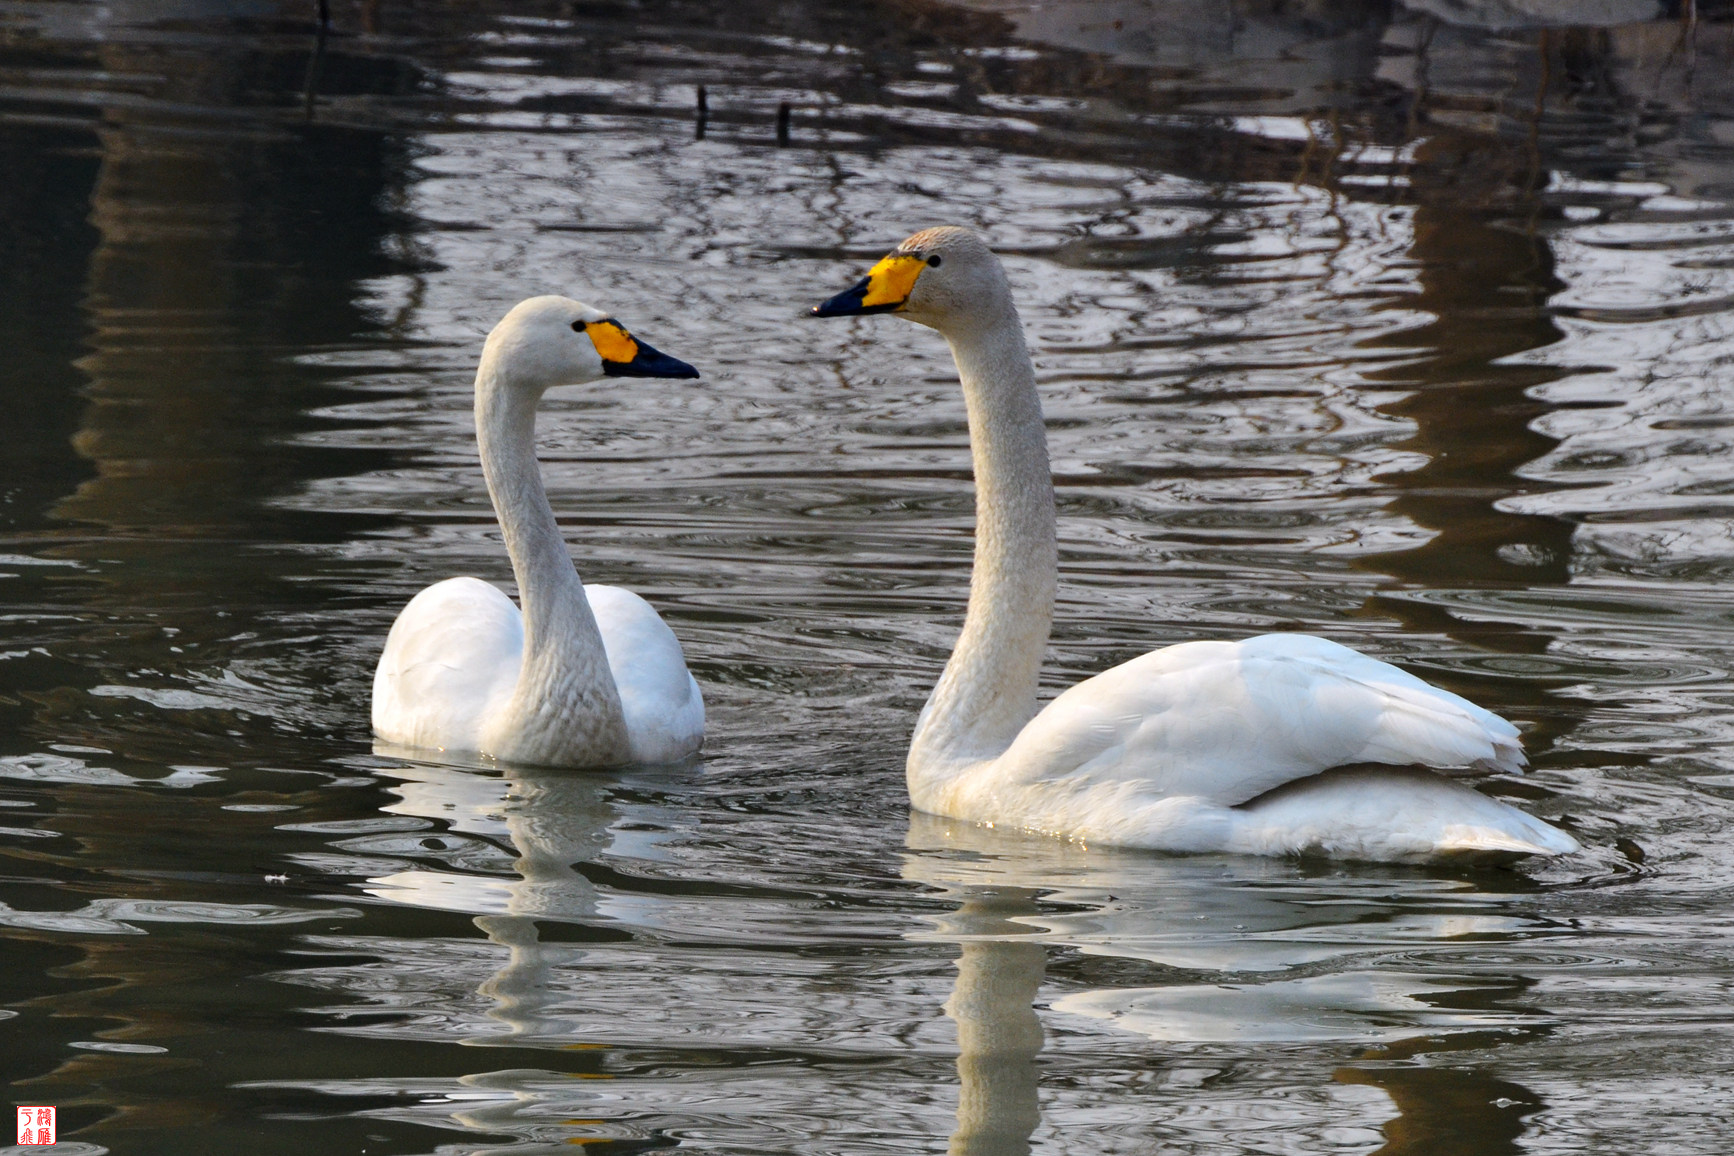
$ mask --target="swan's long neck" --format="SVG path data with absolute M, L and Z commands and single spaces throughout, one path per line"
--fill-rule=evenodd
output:
M 596 622 L 546 496 L 534 444 L 537 391 L 510 386 L 499 358 L 485 357 L 477 377 L 475 412 L 479 450 L 487 484 L 518 585 L 524 621 L 524 649 L 514 700 L 490 728 L 493 751 L 519 761 L 550 764 L 597 765 L 626 760 L 628 745 L 621 703 Z
M 919 807 L 925 792 L 962 767 L 1001 754 L 1035 712 L 1039 673 L 1049 633 L 1057 576 L 1054 500 L 1040 403 L 1021 325 L 1008 295 L 984 318 L 946 332 L 959 372 L 967 407 L 976 490 L 976 538 L 969 604 L 960 637 L 919 721 L 908 760 L 909 787 Z

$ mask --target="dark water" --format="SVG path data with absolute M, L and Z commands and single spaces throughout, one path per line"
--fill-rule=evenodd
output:
M 0 592 L 0 1064 L 14 1102 L 58 1105 L 65 1152 L 651 1152 L 1723 1153 L 1734 1143 L 1734 402 L 1734 12 L 1624 0 L 1354 3 L 342 3 L 319 50 L 313 3 L 0 2 Z M 1054 687 L 1164 642 L 1304 628 L 1396 661 L 1524 723 L 1535 773 L 1483 785 L 1576 831 L 1583 855 L 1510 873 L 1122 854 L 959 827 L 907 811 L 901 751 L 962 613 L 971 506 L 961 401 L 939 339 L 886 319 L 819 325 L 798 316 L 910 230 L 941 221 L 976 225 L 1005 253 L 1036 351 L 1060 488 L 1063 589 L 1051 662 Z M 373 753 L 366 719 L 371 670 L 391 617 L 416 588 L 459 572 L 510 582 L 473 451 L 469 380 L 481 335 L 518 298 L 550 290 L 593 300 L 706 373 L 702 383 L 619 382 L 549 403 L 542 445 L 553 499 L 584 575 L 645 593 L 679 633 L 711 709 L 702 763 L 600 775 L 436 766 Z

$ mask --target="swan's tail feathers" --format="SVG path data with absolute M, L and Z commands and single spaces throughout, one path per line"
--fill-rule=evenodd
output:
M 1436 853 L 1439 858 L 1497 862 L 1529 856 L 1548 857 L 1569 854 L 1581 849 L 1578 841 L 1566 832 L 1531 818 L 1522 833 L 1475 825 L 1453 825 L 1445 828 L 1437 844 Z
M 1514 735 L 1508 738 L 1496 737 L 1492 740 L 1493 756 L 1477 761 L 1474 765 L 1476 769 L 1515 774 L 1521 774 L 1528 765 L 1528 760 L 1522 748 L 1520 739 Z
M 1441 768 L 1464 768 L 1520 774 L 1526 763 L 1518 729 L 1508 721 L 1453 694 L 1422 684 L 1422 688 L 1386 683 L 1375 687 L 1384 697 L 1384 708 L 1363 751 L 1354 761 L 1393 765 L 1418 764 Z
M 1334 769 L 1278 788 L 1233 810 L 1236 821 L 1229 849 L 1394 862 L 1507 863 L 1529 856 L 1546 857 L 1569 854 L 1579 848 L 1574 837 L 1505 802 L 1482 793 L 1465 784 L 1428 770 L 1361 765 Z

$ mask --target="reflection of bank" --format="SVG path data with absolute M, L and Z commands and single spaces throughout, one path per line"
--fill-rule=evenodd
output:
M 1038 1074 L 1044 1031 L 1034 1006 L 1051 946 L 1115 962 L 1115 972 L 1135 974 L 1141 962 L 1162 984 L 1067 988 L 1063 975 L 1049 981 L 1054 1036 L 1107 1033 L 1108 1048 L 1135 1033 L 1176 1057 L 1205 1046 L 1218 1059 L 1242 1047 L 1263 1059 L 1300 1046 L 1306 1065 L 1341 1086 L 1378 1087 L 1396 1110 L 1382 1112 L 1387 1153 L 1506 1152 L 1540 1099 L 1494 1073 L 1486 1052 L 1546 1031 L 1546 1017 L 1517 1003 L 1533 983 L 1524 976 L 1453 966 L 1451 954 L 1519 945 L 1552 931 L 1547 921 L 1526 911 L 1526 896 L 1487 891 L 1461 878 L 1384 868 L 1313 873 L 1300 864 L 1228 857 L 1169 857 L 1099 850 L 970 826 L 914 813 L 903 874 L 939 889 L 958 906 L 920 937 L 959 944 L 958 977 L 946 1010 L 958 1025 L 959 1111 L 953 1153 L 1025 1153 L 1042 1119 Z M 1141 1093 L 1145 1123 L 1156 1126 L 1218 1107 L 1234 1090 L 1206 1099 L 1184 1086 Z M 1066 1107 L 1054 1104 L 1046 1124 L 1064 1133 Z M 1452 1052 L 1456 1062 L 1414 1061 Z
M 44 641 L 57 651 L 70 634 L 97 684 L 119 685 L 145 668 L 217 690 L 195 701 L 215 708 L 162 725 L 162 711 L 133 699 L 62 694 L 36 708 L 31 724 L 40 734 L 144 757 L 227 764 L 260 726 L 292 727 L 300 736 L 344 730 L 350 702 L 317 677 L 270 678 L 235 663 L 256 619 L 302 599 L 328 615 L 330 590 L 282 580 L 282 548 L 342 539 L 364 524 L 351 514 L 291 511 L 281 499 L 320 477 L 390 466 L 392 450 L 336 451 L 315 445 L 319 408 L 355 397 L 336 371 L 307 363 L 307 354 L 379 341 L 380 323 L 361 306 L 368 280 L 404 268 L 388 240 L 403 227 L 390 209 L 410 180 L 410 149 L 386 133 L 284 122 L 271 87 L 298 75 L 307 47 L 298 39 L 218 27 L 155 37 L 131 29 L 109 41 L 100 21 L 145 23 L 187 15 L 180 5 L 141 2 L 92 11 L 91 42 L 65 46 L 103 79 L 88 99 L 102 103 L 90 120 L 56 119 L 55 148 L 90 155 L 84 247 L 44 290 L 77 306 L 59 319 L 83 349 L 74 362 L 63 338 L 52 435 L 77 465 L 40 503 L 61 559 L 97 563 L 78 581 L 50 589 L 45 600 L 74 606 Z M 405 67 L 397 58 L 350 52 L 342 77 L 397 77 Z M 320 642 L 282 648 L 289 666 L 316 665 L 341 641 L 324 631 Z M 195 753 L 198 731 L 208 731 L 220 753 Z
M 29 482 L 8 489 L 1 504 L 28 505 L 14 525 L 46 524 L 21 553 L 53 553 L 57 578 L 12 601 L 51 609 L 12 635 L 80 668 L 72 678 L 57 670 L 43 695 L 40 672 L 13 663 L 0 692 L 0 714 L 39 740 L 102 748 L 124 757 L 206 765 L 242 761 L 259 730 L 282 727 L 304 740 L 343 729 L 350 701 L 328 691 L 330 667 L 275 683 L 259 669 L 284 653 L 290 665 L 319 665 L 335 639 L 299 640 L 249 667 L 235 661 L 237 649 L 263 652 L 245 619 L 303 598 L 329 617 L 330 590 L 281 580 L 282 558 L 247 546 L 325 542 L 357 528 L 353 516 L 289 512 L 277 500 L 315 477 L 389 464 L 395 454 L 336 452 L 295 443 L 322 423 L 309 412 L 354 392 L 327 387 L 336 372 L 302 363 L 302 356 L 377 336 L 379 326 L 360 305 L 366 280 L 404 266 L 389 256 L 388 238 L 403 227 L 389 209 L 409 180 L 409 148 L 385 133 L 280 124 L 270 86 L 300 69 L 305 43 L 216 23 L 153 35 L 139 25 L 212 16 L 198 0 L 137 0 L 119 5 L 51 6 L 44 19 L 90 24 L 50 50 L 8 42 L 0 56 L 16 71 L 19 53 L 42 52 L 86 80 L 77 105 L 91 115 L 43 117 L 28 133 L 42 153 L 14 169 L 15 104 L 0 110 L 0 211 L 18 206 L 30 214 L 0 218 L 0 262 L 19 248 L 45 276 L 24 286 L 31 300 L 0 305 L 0 335 L 29 353 L 0 374 L 28 373 L 30 390 L 7 393 L 19 412 L 0 443 L 31 437 L 51 444 L 7 460 Z M 351 51 L 345 77 L 397 75 L 401 62 Z M 177 685 L 124 688 L 145 669 Z M 40 316 L 48 332 L 24 329 Z
M 293 123 L 277 110 L 300 75 L 307 47 L 294 39 L 235 35 L 194 41 L 100 40 L 90 50 L 106 76 L 134 78 L 149 98 L 115 99 L 92 124 L 100 158 L 89 210 L 98 240 L 87 267 L 85 302 L 90 327 L 85 414 L 73 444 L 97 472 L 57 507 L 59 516 L 132 532 L 257 536 L 265 501 L 331 465 L 288 443 L 295 432 L 313 428 L 304 411 L 323 400 L 318 373 L 294 362 L 305 351 L 352 341 L 378 328 L 358 305 L 361 282 L 402 267 L 387 256 L 386 238 L 400 227 L 388 210 L 408 181 L 409 157 L 404 145 L 383 133 Z M 339 71 L 350 85 L 402 88 L 406 64 L 394 56 L 350 54 Z M 141 5 L 127 19 L 176 17 L 175 5 Z
M 0 248 L 0 349 L 0 394 L 11 402 L 6 422 L 0 424 L 0 459 L 6 463 L 6 481 L 0 492 L 0 525 L 8 531 L 38 528 L 48 505 L 88 475 L 88 465 L 75 457 L 67 443 L 79 411 L 77 389 L 84 383 L 72 365 L 81 351 L 84 329 L 77 316 L 89 251 L 97 238 L 85 221 L 85 206 L 97 164 L 79 148 L 83 137 L 58 127 L 5 125 L 0 134 Z
M 1215 0 L 1075 0 L 1059 5 L 1028 0 L 953 0 L 958 7 L 1001 16 L 1015 38 L 1087 54 L 1130 68 L 1163 70 L 1170 77 L 1187 77 L 1174 86 L 1213 87 L 1218 99 L 1232 100 L 1234 92 L 1257 93 L 1261 113 L 1317 109 L 1321 100 L 1337 99 L 1376 66 L 1382 23 L 1389 6 L 1376 0 L 1307 0 L 1278 4 Z
M 82 361 L 89 404 L 73 445 L 95 465 L 96 475 L 60 504 L 58 515 L 126 531 L 256 535 L 264 501 L 316 473 L 315 454 L 289 446 L 289 436 L 312 425 L 302 414 L 320 399 L 316 376 L 291 360 L 305 349 L 352 340 L 373 327 L 355 304 L 358 281 L 384 271 L 379 252 L 389 224 L 377 207 L 386 188 L 404 180 L 398 150 L 379 136 L 312 131 L 292 137 L 271 133 L 175 132 L 172 124 L 114 114 L 100 130 L 102 162 L 91 204 L 101 239 L 90 261 L 86 304 L 92 326 L 91 351 Z

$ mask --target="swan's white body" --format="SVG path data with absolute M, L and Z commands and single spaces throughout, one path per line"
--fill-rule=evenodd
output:
M 476 578 L 458 577 L 432 585 L 413 598 L 395 620 L 375 674 L 372 725 L 380 740 L 409 747 L 480 754 L 514 762 L 559 766 L 606 766 L 632 762 L 670 762 L 695 753 L 703 740 L 703 699 L 673 634 L 643 598 L 616 587 L 583 584 L 575 571 L 545 493 L 534 449 L 535 412 L 544 389 L 597 380 L 606 372 L 635 376 L 697 376 L 691 368 L 630 339 L 602 312 L 563 298 L 543 296 L 521 303 L 488 335 L 476 381 L 476 422 L 483 469 L 524 604 L 522 613 L 502 591 Z M 623 339 L 636 359 L 609 362 L 585 332 L 590 326 L 604 327 L 600 341 L 616 354 Z
M 905 768 L 913 806 L 938 815 L 1104 843 L 1183 852 L 1313 853 L 1390 862 L 1561 854 L 1578 847 L 1569 835 L 1466 786 L 1430 772 L 1362 766 L 1366 764 L 1517 771 L 1524 763 L 1516 727 L 1497 716 L 1387 664 L 1310 635 L 1271 634 L 1239 642 L 1194 642 L 1156 650 L 1086 680 L 1037 710 L 1038 675 L 1049 632 L 1057 574 L 1053 491 L 1034 373 L 1002 268 L 983 243 L 965 230 L 942 227 L 914 235 L 857 286 L 815 310 L 823 316 L 892 310 L 938 330 L 952 347 L 967 403 L 977 494 L 977 540 L 968 611 L 957 645 L 918 722 Z

